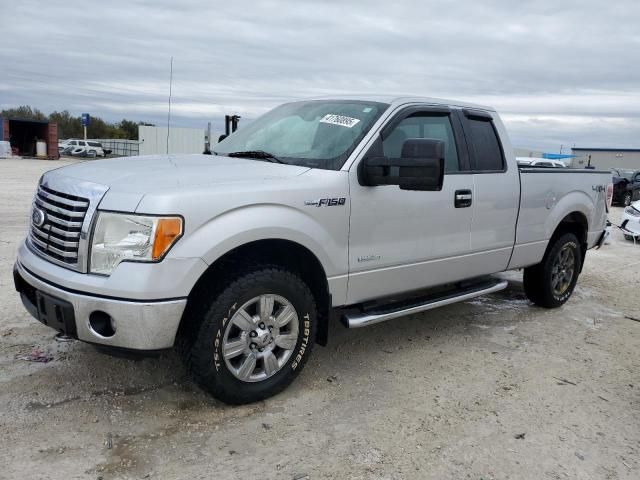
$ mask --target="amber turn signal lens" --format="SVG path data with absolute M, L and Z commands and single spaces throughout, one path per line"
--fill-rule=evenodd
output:
M 159 260 L 169 249 L 173 244 L 182 234 L 182 229 L 183 227 L 181 218 L 163 218 L 158 220 L 156 228 L 152 252 L 152 260 Z

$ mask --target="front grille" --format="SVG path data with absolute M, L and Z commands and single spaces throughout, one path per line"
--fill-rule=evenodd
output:
M 34 207 L 43 211 L 45 215 L 43 224 L 39 226 L 35 223 L 36 214 L 32 216 L 30 235 L 31 245 L 42 254 L 75 269 L 79 260 L 79 245 L 82 225 L 90 203 L 88 199 L 56 191 L 40 184 L 34 200 Z

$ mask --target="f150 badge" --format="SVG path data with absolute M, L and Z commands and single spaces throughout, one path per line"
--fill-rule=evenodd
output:
M 306 200 L 304 205 L 310 206 L 323 207 L 340 206 L 344 206 L 346 203 L 346 197 L 340 197 L 338 198 L 324 198 L 316 200 Z

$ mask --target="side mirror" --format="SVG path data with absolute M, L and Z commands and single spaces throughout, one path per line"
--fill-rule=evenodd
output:
M 373 157 L 364 157 L 359 177 L 361 184 L 370 186 L 381 185 L 397 185 L 403 190 L 438 191 L 442 190 L 444 175 L 444 160 L 445 144 L 442 140 L 428 139 L 408 139 L 403 143 L 401 158 Z

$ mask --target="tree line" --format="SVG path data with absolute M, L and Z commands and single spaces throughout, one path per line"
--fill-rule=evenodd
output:
M 7 109 L 0 112 L 0 117 L 30 120 L 49 121 L 57 124 L 58 130 L 58 138 L 62 139 L 71 138 L 82 138 L 84 134 L 80 116 L 73 116 L 66 110 L 59 112 L 55 111 L 47 115 L 38 109 L 25 105 L 15 108 Z M 105 121 L 98 117 L 91 116 L 90 122 L 87 128 L 87 138 L 98 138 L 102 139 L 113 138 L 138 140 L 138 125 L 144 125 L 154 126 L 153 124 L 142 122 L 137 122 L 125 119 L 113 123 Z

